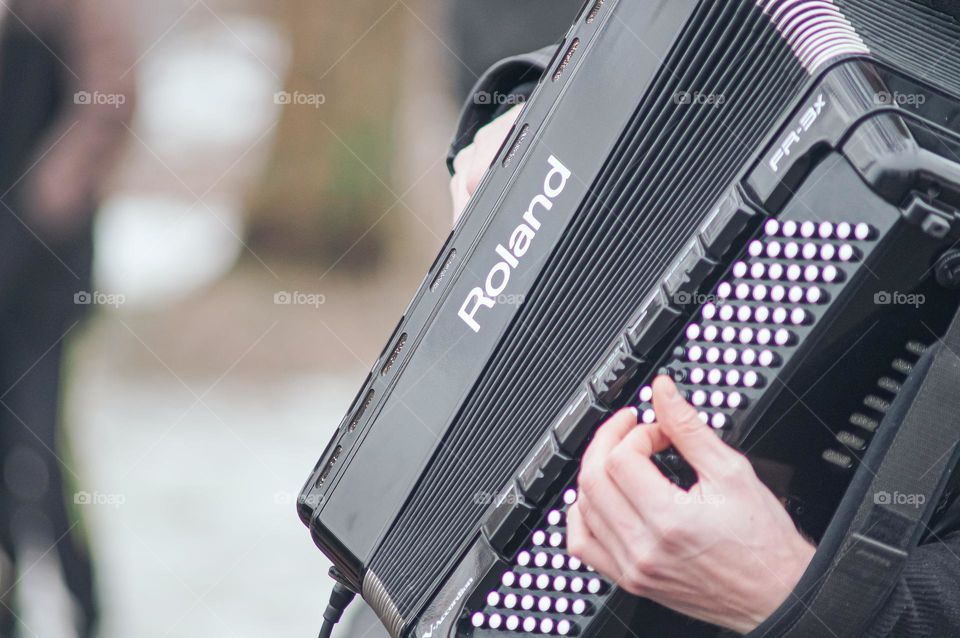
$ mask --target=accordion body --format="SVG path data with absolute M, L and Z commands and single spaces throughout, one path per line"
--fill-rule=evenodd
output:
M 578 16 L 459 224 L 442 249 L 301 493 L 297 509 L 317 545 L 333 560 L 338 578 L 360 592 L 395 638 L 520 635 L 605 636 L 604 626 L 627 615 L 641 619 L 637 635 L 710 635 L 710 628 L 628 595 L 565 553 L 564 509 L 574 501 L 578 461 L 595 428 L 616 409 L 636 405 L 642 421 L 652 421 L 649 383 L 657 373 L 669 373 L 719 436 L 748 455 L 786 504 L 801 530 L 818 541 L 827 531 L 889 405 L 926 346 L 937 341 L 958 308 L 960 220 L 960 59 L 947 53 L 960 34 L 957 20 L 920 0 L 590 0 Z M 656 462 L 680 483 L 692 480 L 681 458 L 666 452 Z

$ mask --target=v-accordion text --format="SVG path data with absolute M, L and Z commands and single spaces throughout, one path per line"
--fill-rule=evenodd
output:
M 709 635 L 710 629 L 626 594 L 565 553 L 565 508 L 574 500 L 577 463 L 594 430 L 613 410 L 636 405 L 644 422 L 654 419 L 647 385 L 658 372 L 670 373 L 719 436 L 746 453 L 807 535 L 820 539 L 898 389 L 925 348 L 939 338 L 958 306 L 960 214 L 960 58 L 943 54 L 960 35 L 958 22 L 918 0 L 592 0 L 585 5 L 458 226 L 444 246 L 300 495 L 299 514 L 344 581 L 362 593 L 394 637 L 550 635 L 598 636 L 634 617 L 637 635 Z M 681 458 L 665 453 L 656 458 L 665 473 L 681 483 L 692 480 Z

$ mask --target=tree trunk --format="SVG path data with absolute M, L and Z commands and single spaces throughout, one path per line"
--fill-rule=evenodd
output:
M 403 4 L 390 5 L 381 1 L 285 0 L 283 16 L 292 39 L 292 58 L 284 91 L 276 96 L 282 110 L 274 148 L 263 178 L 249 204 L 248 243 L 257 254 L 307 258 L 323 267 L 339 266 L 362 271 L 376 266 L 384 255 L 391 217 L 388 212 L 396 200 L 390 172 L 394 150 L 394 128 L 407 15 Z

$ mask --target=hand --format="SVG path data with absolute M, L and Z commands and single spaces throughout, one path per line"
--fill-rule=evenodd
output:
M 475 135 L 473 143 L 461 150 L 454 159 L 454 173 L 450 185 L 454 208 L 453 212 L 454 224 L 458 220 L 508 134 L 521 112 L 522 105 L 517 105 L 479 130 Z
M 23 203 L 25 216 L 24 220 L 32 230 L 47 241 L 64 241 L 72 239 L 85 223 L 94 206 L 89 196 L 82 191 L 82 186 L 86 181 L 77 173 L 81 168 L 51 153 L 44 164 L 38 165 L 34 171 L 24 179 L 23 191 L 25 197 Z
M 788 598 L 814 555 L 815 548 L 801 535 L 777 498 L 758 479 L 746 457 L 724 444 L 679 394 L 670 378 L 660 377 L 654 383 L 654 406 L 659 422 L 638 427 L 634 410 L 618 411 L 597 433 L 582 461 L 577 501 L 568 513 L 568 551 L 636 596 L 647 598 L 688 616 L 745 634 L 754 629 Z M 698 474 L 698 482 L 687 492 L 673 484 L 658 469 L 649 457 L 673 445 Z

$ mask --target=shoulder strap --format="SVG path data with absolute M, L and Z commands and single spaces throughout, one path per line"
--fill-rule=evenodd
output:
M 943 341 L 934 353 L 927 370 L 870 484 L 838 551 L 827 569 L 815 594 L 795 622 L 784 633 L 774 632 L 765 635 L 780 635 L 786 638 L 811 638 L 829 635 L 839 638 L 858 638 L 862 635 L 893 590 L 912 549 L 917 546 L 957 459 L 960 423 L 960 317 L 959 312 L 954 318 Z

